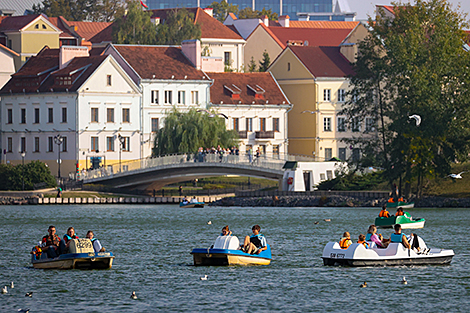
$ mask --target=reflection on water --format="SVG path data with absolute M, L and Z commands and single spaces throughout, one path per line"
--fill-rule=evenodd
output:
M 10 281 L 15 281 L 15 288 L 5 295 L 0 295 L 2 311 L 15 312 L 20 308 L 30 308 L 31 312 L 72 311 L 77 312 L 142 311 L 250 311 L 351 311 L 396 310 L 399 302 L 400 311 L 463 311 L 470 303 L 468 293 L 470 282 L 466 265 L 470 262 L 467 230 L 470 220 L 467 209 L 412 209 L 412 215 L 426 218 L 426 228 L 416 231 L 431 247 L 452 248 L 456 254 L 450 266 L 355 268 L 323 267 L 321 257 L 323 247 L 328 241 L 339 240 L 344 231 L 349 231 L 355 240 L 372 223 L 379 210 L 370 208 L 233 208 L 208 207 L 201 209 L 181 209 L 177 206 L 140 205 L 92 206 L 1 206 L 0 234 L 2 238 L 0 260 L 0 286 L 9 285 Z M 50 224 L 55 225 L 61 238 L 69 226 L 74 226 L 78 236 L 85 237 L 87 230 L 93 230 L 104 246 L 116 256 L 113 269 L 107 271 L 53 270 L 48 271 L 31 269 L 29 251 L 46 233 Z M 272 248 L 273 260 L 270 266 L 256 267 L 194 267 L 189 253 L 193 247 L 209 247 L 226 223 L 240 239 L 251 232 L 251 225 L 259 224 Z M 130 300 L 131 291 L 136 291 L 139 300 Z M 408 285 L 399 284 L 403 276 L 408 277 Z M 363 281 L 368 281 L 368 288 L 358 288 Z M 25 292 L 35 292 L 32 298 L 24 297 Z M 392 230 L 381 230 L 387 238 Z M 198 278 L 207 274 L 209 278 L 204 282 Z M 332 222 L 323 222 L 324 218 L 331 218 Z M 206 225 L 210 219 L 213 225 Z

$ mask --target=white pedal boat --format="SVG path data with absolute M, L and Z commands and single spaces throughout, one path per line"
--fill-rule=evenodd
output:
M 322 258 L 325 265 L 345 265 L 357 267 L 360 266 L 386 266 L 409 265 L 440 265 L 449 264 L 455 254 L 452 249 L 440 249 L 432 248 L 426 253 L 418 253 L 411 249 L 406 249 L 402 243 L 390 243 L 388 247 L 384 249 L 376 247 L 374 242 L 367 242 L 372 246 L 368 250 L 361 244 L 354 243 L 346 249 L 341 249 L 338 242 L 330 242 L 324 247 Z M 426 245 L 420 237 L 419 240 L 421 250 L 426 249 Z

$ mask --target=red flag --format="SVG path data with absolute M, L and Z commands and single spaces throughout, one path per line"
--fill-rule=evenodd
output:
M 140 2 L 140 3 L 142 6 L 148 9 L 148 6 L 145 4 L 144 4 L 142 0 Z

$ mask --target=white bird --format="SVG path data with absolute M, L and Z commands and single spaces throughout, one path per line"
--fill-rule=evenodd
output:
M 8 293 L 7 286 L 4 286 L 1 291 L 2 294 L 4 294 Z
M 226 119 L 228 119 L 228 116 L 222 113 L 215 113 L 208 111 L 210 110 L 203 109 L 199 109 L 201 110 L 197 110 L 197 112 L 204 112 L 210 115 L 208 116 L 211 117 L 211 118 L 216 116 L 217 115 L 223 116 Z
M 29 292 L 25 294 L 25 297 L 32 297 L 33 293 L 34 292 Z
M 14 288 L 14 284 L 15 283 L 11 282 L 10 287 L 12 290 Z
M 416 121 L 416 126 L 419 126 L 421 122 L 421 117 L 419 115 L 415 114 L 410 116 L 409 115 L 409 119 L 415 119 Z
M 210 225 L 213 223 L 210 221 L 208 221 L 207 224 Z
M 467 171 L 463 171 L 457 174 L 450 174 L 446 176 L 453 178 L 451 179 L 462 179 L 462 176 L 461 175 Z
M 301 114 L 305 113 L 316 114 L 314 113 L 318 113 L 321 111 L 319 110 L 313 111 L 307 110 L 305 110 L 301 112 Z
M 200 277 L 200 280 L 207 280 L 208 279 L 208 275 L 203 276 L 205 277 Z
M 402 280 L 402 284 L 406 285 L 407 283 L 407 279 L 406 281 L 405 275 Z
M 137 298 L 135 291 L 133 291 L 130 297 L 132 299 L 136 300 Z

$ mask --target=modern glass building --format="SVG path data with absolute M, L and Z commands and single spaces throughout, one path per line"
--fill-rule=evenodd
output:
M 324 20 L 332 19 L 337 20 L 343 20 L 341 15 L 335 14 L 333 19 L 330 17 L 333 12 L 334 6 L 339 0 L 227 0 L 231 4 L 238 5 L 240 9 L 254 6 L 254 10 L 271 9 L 280 15 L 289 15 L 291 19 L 296 20 L 298 12 L 307 13 L 315 13 L 310 18 L 311 20 L 315 19 Z M 150 9 L 161 9 L 179 7 L 209 7 L 215 0 L 143 0 Z M 330 14 L 323 15 L 317 13 L 324 13 L 328 13 Z M 280 9 L 282 3 L 282 13 Z

